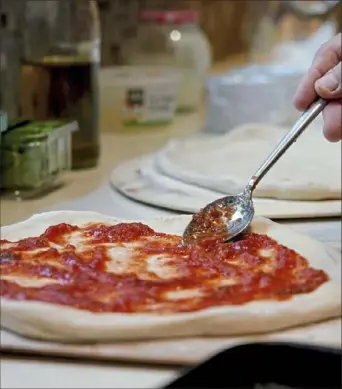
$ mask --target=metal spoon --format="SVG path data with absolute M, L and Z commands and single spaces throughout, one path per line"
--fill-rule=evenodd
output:
M 247 185 L 242 193 L 235 195 L 226 196 L 211 203 L 204 207 L 199 213 L 195 214 L 183 233 L 183 244 L 188 244 L 206 238 L 216 237 L 226 241 L 232 240 L 235 237 L 246 230 L 252 221 L 254 214 L 254 207 L 252 199 L 252 195 L 254 190 L 260 181 L 279 159 L 297 139 L 310 124 L 322 111 L 329 102 L 323 99 L 317 99 L 299 118 L 294 125 L 250 179 Z

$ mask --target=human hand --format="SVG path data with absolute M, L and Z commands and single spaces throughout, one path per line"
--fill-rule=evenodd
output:
M 326 106 L 323 112 L 324 126 L 323 131 L 325 136 L 329 141 L 334 142 L 340 141 L 342 137 L 342 117 L 341 113 L 342 109 L 341 64 L 342 56 L 342 37 L 340 33 L 319 48 L 315 56 L 311 66 L 306 74 L 301 81 L 294 97 L 294 103 L 297 109 L 304 110 L 313 102 L 317 95 L 324 98 L 333 100 Z

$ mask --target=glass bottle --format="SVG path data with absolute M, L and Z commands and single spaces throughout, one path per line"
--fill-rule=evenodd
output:
M 78 120 L 79 130 L 73 133 L 72 142 L 72 169 L 89 168 L 96 166 L 99 158 L 99 127 L 98 76 L 100 64 L 100 25 L 96 1 L 78 0 L 27 0 L 25 4 L 25 22 L 23 28 L 23 52 L 21 64 L 21 79 L 20 108 L 22 116 L 38 120 L 55 119 Z
M 19 82 L 20 66 L 21 44 L 21 39 L 20 28 L 22 24 L 22 0 L 18 0 L 13 3 L 0 0 L 0 110 L 5 111 L 9 120 L 14 120 L 18 117 L 19 111 Z
M 125 47 L 123 47 L 123 59 L 128 65 L 143 66 L 153 65 L 154 66 L 160 66 L 173 67 L 179 70 L 181 75 L 181 82 L 178 103 L 178 111 L 191 111 L 197 108 L 201 100 L 207 74 L 211 64 L 211 51 L 209 42 L 206 36 L 199 26 L 199 16 L 197 12 L 192 10 L 172 10 L 167 11 L 153 10 L 145 10 L 140 13 L 138 29 L 136 38 L 126 42 Z

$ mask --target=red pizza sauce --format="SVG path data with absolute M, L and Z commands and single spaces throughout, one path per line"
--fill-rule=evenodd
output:
M 24 239 L 17 242 L 0 241 L 1 295 L 7 299 L 43 301 L 95 312 L 145 313 L 150 312 L 159 314 L 196 311 L 215 306 L 239 305 L 258 300 L 286 300 L 297 294 L 310 293 L 327 281 L 329 276 L 323 271 L 310 267 L 307 260 L 292 250 L 279 244 L 267 236 L 253 233 L 247 234 L 242 240 L 231 243 L 223 243 L 218 240 L 204 240 L 196 244 L 185 247 L 181 245 L 181 237 L 159 233 L 140 223 L 123 223 L 116 225 L 92 224 L 82 228 L 66 224 L 61 224 L 48 228 L 41 236 Z M 38 286 L 22 286 L 7 277 L 12 276 L 35 280 L 43 279 L 54 282 Z M 168 276 L 161 276 L 149 266 L 152 256 L 154 261 L 165 262 L 165 268 L 168 272 Z M 130 250 L 122 260 L 118 252 L 125 248 Z M 193 291 L 188 297 L 179 293 Z M 260 254 L 273 252 L 274 257 Z M 124 270 L 119 270 L 122 263 L 124 259 Z M 115 262 L 109 272 L 110 261 Z M 77 236 L 78 241 L 69 238 L 73 236 Z

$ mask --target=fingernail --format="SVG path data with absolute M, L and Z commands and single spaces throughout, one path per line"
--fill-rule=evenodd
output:
M 339 86 L 339 83 L 333 72 L 329 72 L 331 73 L 328 73 L 323 77 L 319 80 L 317 82 L 317 86 L 318 86 L 327 90 L 330 92 L 333 92 L 337 90 Z

